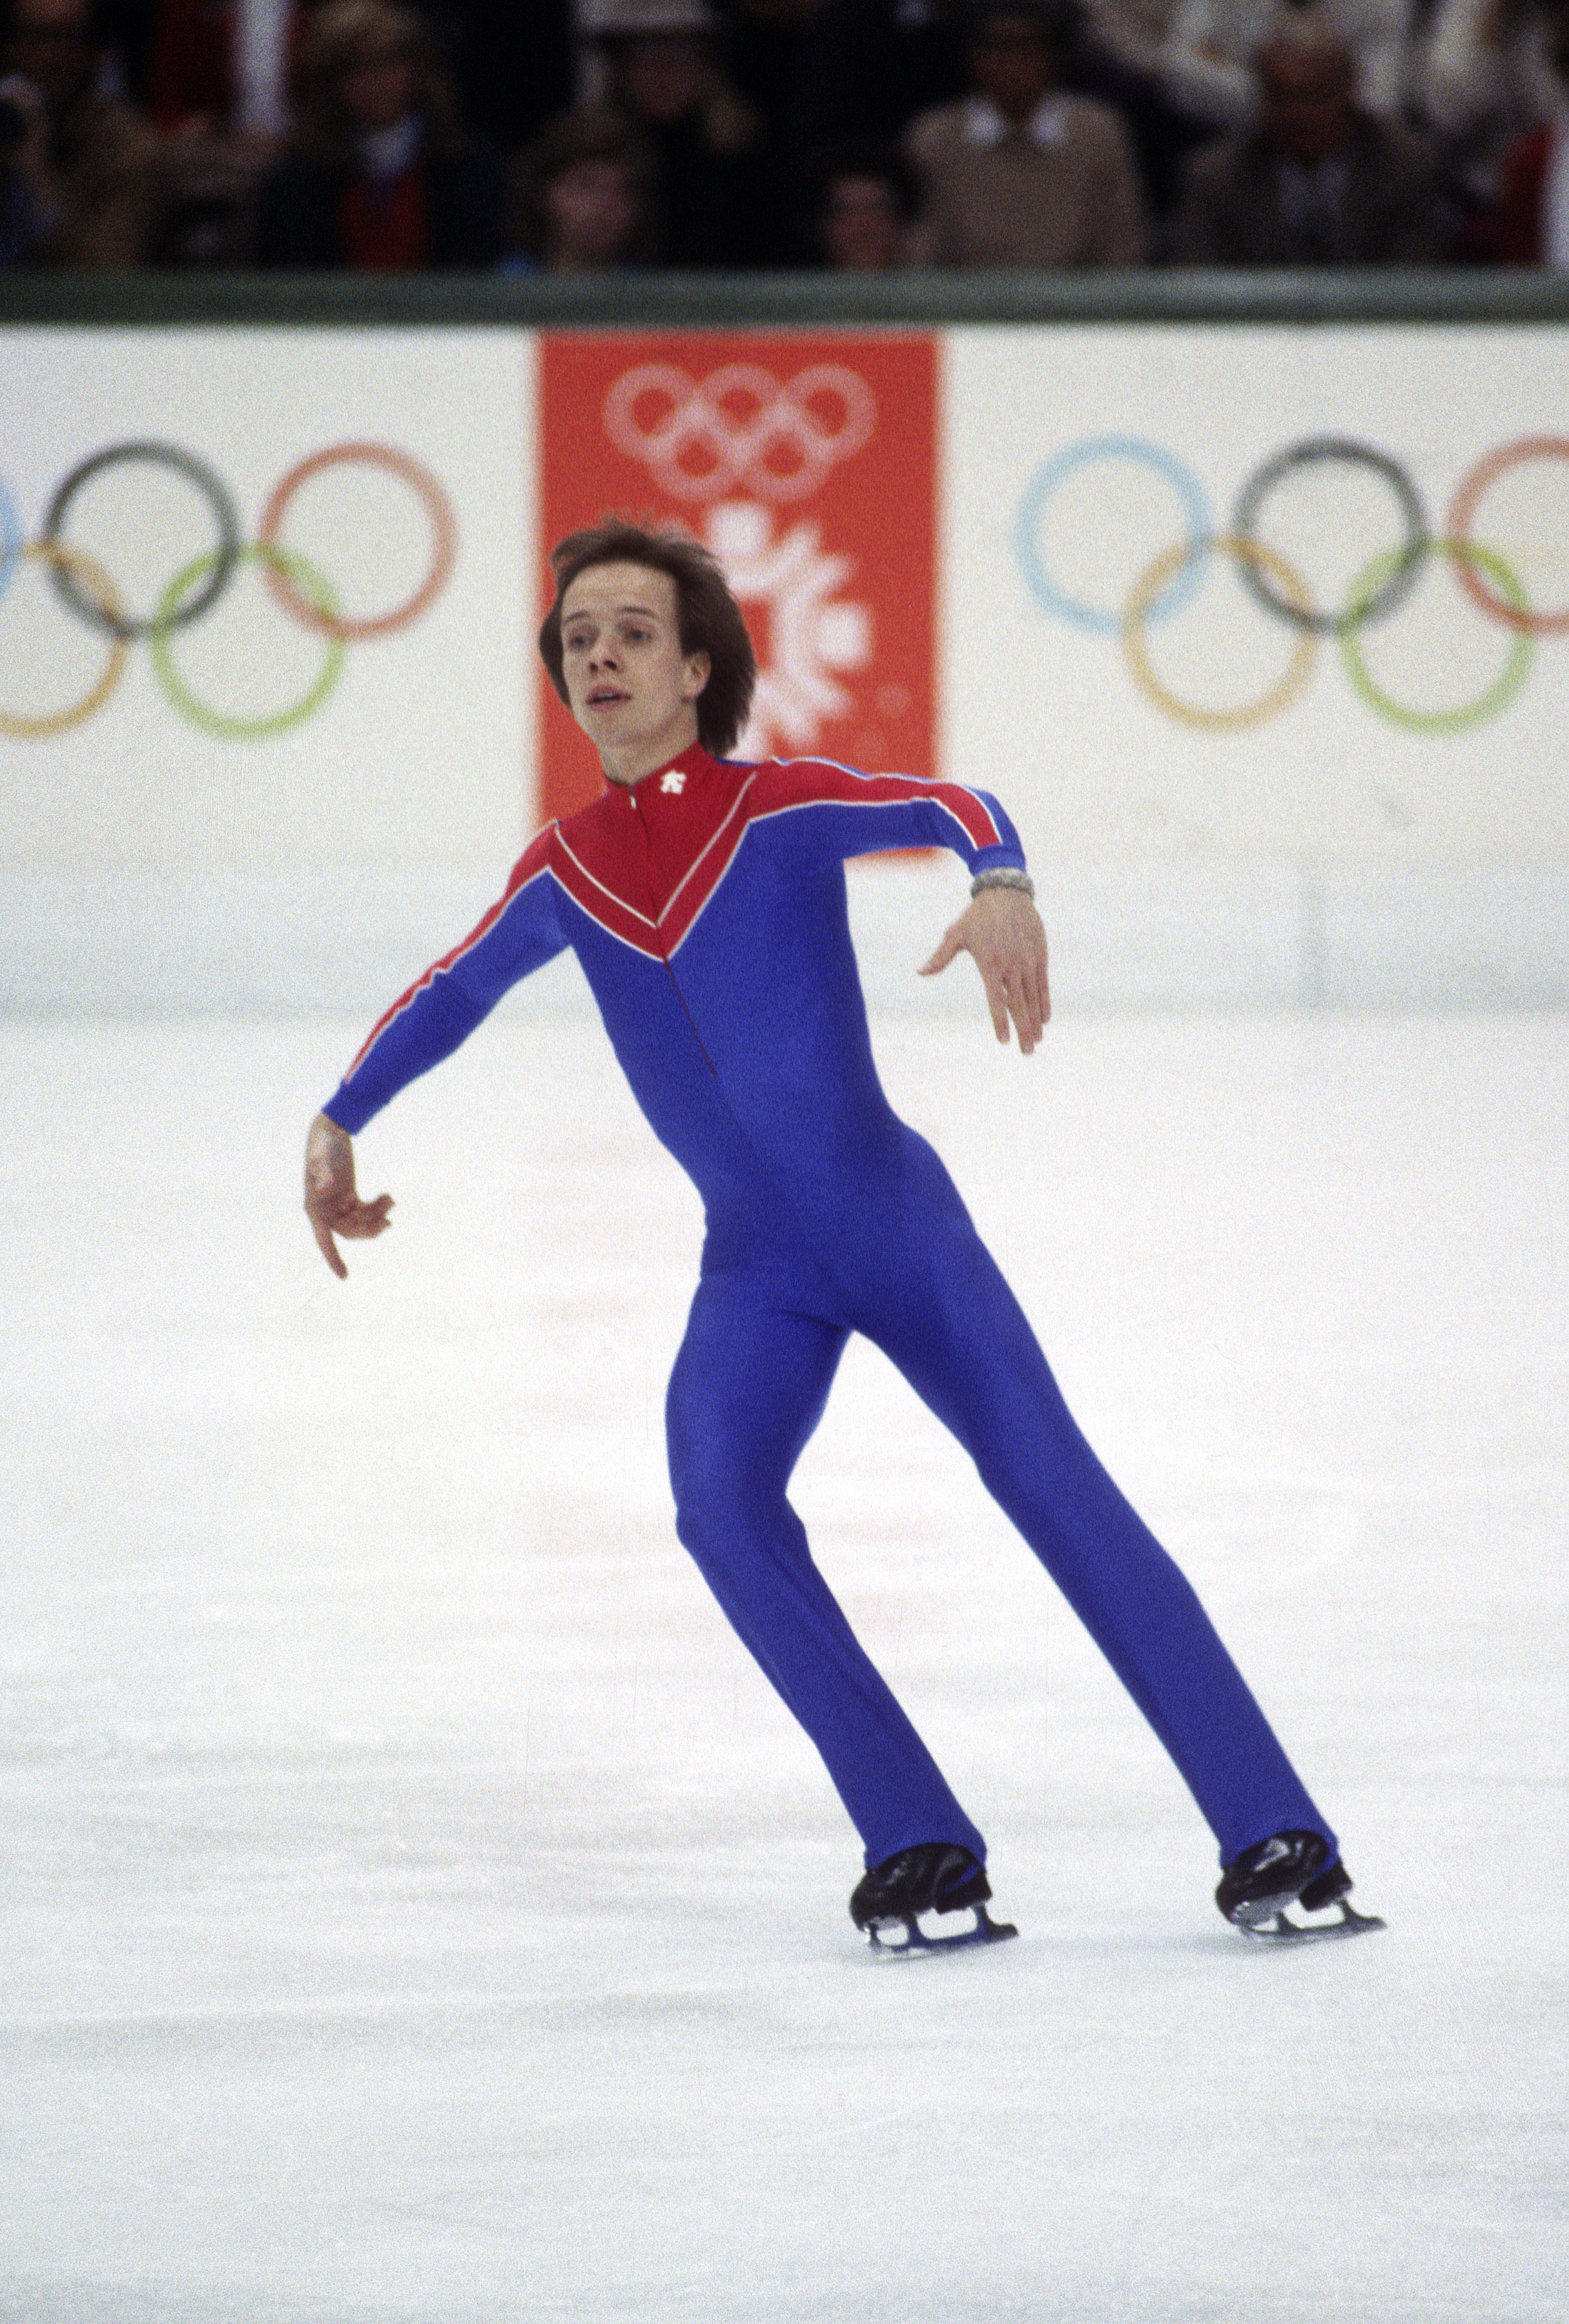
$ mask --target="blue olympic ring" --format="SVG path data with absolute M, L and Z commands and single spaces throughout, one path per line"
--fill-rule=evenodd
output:
M 1110 434 L 1070 446 L 1049 460 L 1033 477 L 1020 504 L 1014 532 L 1015 554 L 1028 585 L 1048 611 L 1083 629 L 1114 638 L 1122 629 L 1122 609 L 1107 612 L 1069 597 L 1049 576 L 1040 558 L 1038 539 L 1039 522 L 1048 500 L 1066 478 L 1078 468 L 1103 459 L 1121 459 L 1148 466 L 1173 488 L 1183 505 L 1187 523 L 1187 553 L 1177 572 L 1149 610 L 1149 621 L 1169 619 L 1189 602 L 1200 584 L 1207 547 L 1214 530 L 1203 490 L 1195 478 L 1165 448 L 1144 438 Z

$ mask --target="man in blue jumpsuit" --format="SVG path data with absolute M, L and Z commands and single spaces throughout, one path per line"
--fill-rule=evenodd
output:
M 852 1331 L 875 1341 L 974 1458 L 983 1480 L 1059 1584 L 1173 1757 L 1220 1843 L 1222 1911 L 1256 1933 L 1286 1934 L 1289 1903 L 1319 1912 L 1350 1888 L 1334 1833 L 1304 1789 L 1188 1584 L 1108 1477 L 1074 1424 L 1028 1323 L 933 1150 L 891 1113 L 875 1073 L 847 921 L 844 859 L 899 846 L 949 846 L 972 872 L 972 900 L 925 966 L 930 974 L 966 950 L 980 968 L 998 1038 L 1032 1051 L 1049 1013 L 1046 945 L 1016 833 L 996 800 L 964 785 L 860 773 L 820 760 L 746 765 L 722 758 L 743 724 L 756 668 L 741 614 L 713 559 L 689 539 L 610 521 L 561 543 L 541 649 L 554 682 L 598 752 L 608 785 L 596 802 L 535 838 L 490 913 L 383 1017 L 309 1132 L 306 1206 L 328 1265 L 345 1273 L 335 1238 L 379 1235 L 392 1204 L 356 1194 L 351 1137 L 408 1081 L 452 1052 L 515 981 L 568 945 L 577 954 L 623 1068 L 653 1129 L 699 1186 L 707 1220 L 700 1278 L 669 1386 L 667 1419 L 678 1530 L 729 1619 L 817 1747 L 864 1845 L 867 1872 L 851 1901 L 856 1924 L 925 1941 L 918 1915 L 975 1907 L 971 1939 L 989 1935 L 984 1841 L 853 1634 L 817 1568 L 786 1490 Z

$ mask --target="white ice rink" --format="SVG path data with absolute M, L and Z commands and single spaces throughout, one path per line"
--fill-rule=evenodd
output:
M 671 1532 L 660 1406 L 698 1248 L 696 1200 L 640 1122 L 595 1025 L 503 1015 L 360 1139 L 362 1183 L 398 1196 L 395 1231 L 330 1278 L 297 1206 L 303 1130 L 364 1028 L 348 1023 L 4 1026 L 3 2076 L 0 2312 L 8 2324 L 1560 2324 L 1569 2310 L 1569 1819 L 1564 1616 L 1569 1596 L 1569 1021 L 1563 1017 L 1059 1020 L 1033 1061 L 997 1052 L 977 1012 L 886 1018 L 877 1041 L 895 1103 L 937 1142 L 1030 1314 L 1090 1438 L 1186 1568 L 1345 1843 L 1359 1901 L 1389 1933 L 1286 1954 L 1251 1945 L 1215 1914 L 1212 1841 L 1159 1749 L 960 1455 L 878 1357 L 853 1348 L 797 1492 L 829 1578 L 989 1839 L 999 1909 L 1022 1934 L 998 1950 L 878 1967 L 845 1915 L 859 1850 L 817 1761 L 722 1623 Z

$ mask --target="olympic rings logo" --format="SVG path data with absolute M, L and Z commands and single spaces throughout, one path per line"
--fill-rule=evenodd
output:
M 34 714 L 0 706 L 0 735 L 42 740 L 80 724 L 107 700 L 124 672 L 132 645 L 144 640 L 158 683 L 171 705 L 194 725 L 225 740 L 263 740 L 300 724 L 323 703 L 340 674 L 347 645 L 402 630 L 426 611 L 445 586 L 456 558 L 457 530 L 451 502 L 438 480 L 409 453 L 374 442 L 346 442 L 320 450 L 291 468 L 271 491 L 254 541 L 245 544 L 232 494 L 209 465 L 189 452 L 154 439 L 116 443 L 83 460 L 54 488 L 37 540 L 26 541 L 13 499 L 0 483 L 0 601 L 24 561 L 42 565 L 62 607 L 104 640 L 104 665 L 86 692 L 66 708 Z M 344 613 L 336 588 L 307 558 L 281 541 L 285 522 L 301 489 L 328 470 L 365 466 L 390 476 L 411 491 L 429 528 L 428 568 L 402 601 L 374 614 L 351 617 Z M 213 609 L 242 566 L 259 566 L 269 593 L 282 612 L 322 641 L 321 666 L 307 688 L 282 709 L 255 717 L 232 714 L 199 699 L 177 667 L 175 639 Z M 66 526 L 85 488 L 107 471 L 122 466 L 152 467 L 193 485 L 211 513 L 214 543 L 175 571 L 150 612 L 134 613 L 97 558 L 67 539 Z
M 1288 708 L 1306 685 L 1323 639 L 1331 638 L 1359 698 L 1380 715 L 1411 733 L 1452 737 L 1499 715 L 1520 692 L 1540 638 L 1569 631 L 1569 606 L 1534 607 L 1516 567 L 1496 544 L 1474 537 L 1479 519 L 1492 487 L 1542 463 L 1569 463 L 1569 438 L 1530 435 L 1503 445 L 1474 465 L 1455 491 L 1441 530 L 1433 532 L 1415 483 L 1393 457 L 1355 439 L 1322 436 L 1295 442 L 1259 467 L 1239 493 L 1227 527 L 1216 529 L 1198 480 L 1163 447 L 1139 438 L 1112 434 L 1075 443 L 1055 455 L 1030 479 L 1016 515 L 1012 547 L 1020 570 L 1036 600 L 1056 618 L 1088 632 L 1117 637 L 1140 691 L 1175 722 L 1201 732 L 1233 732 L 1260 725 Z M 1103 465 L 1131 463 L 1174 493 L 1182 510 L 1183 534 L 1143 566 L 1121 604 L 1102 605 L 1073 594 L 1051 570 L 1042 547 L 1042 530 L 1054 499 L 1082 472 Z M 1500 668 L 1470 700 L 1428 707 L 1401 700 L 1371 673 L 1364 634 L 1397 614 L 1434 558 L 1441 559 L 1468 599 L 1502 633 Z M 1219 706 L 1196 702 L 1178 693 L 1157 669 L 1149 632 L 1195 600 L 1217 554 L 1230 559 L 1250 595 L 1287 632 L 1280 674 L 1251 697 Z M 1318 604 L 1294 562 L 1263 537 L 1266 511 L 1283 485 L 1311 481 L 1335 467 L 1375 486 L 1391 503 L 1396 523 L 1389 542 L 1361 564 L 1337 604 Z
M 877 403 L 865 380 L 845 366 L 826 364 L 807 368 L 782 384 L 760 364 L 723 365 L 698 383 L 671 364 L 637 365 L 616 380 L 606 395 L 602 420 L 614 447 L 648 467 L 654 481 L 672 498 L 708 502 L 743 487 L 761 498 L 780 503 L 808 497 L 820 488 L 833 469 L 865 447 L 876 429 Z

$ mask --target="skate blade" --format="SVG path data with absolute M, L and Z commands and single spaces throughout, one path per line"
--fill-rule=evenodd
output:
M 911 1954 L 928 1955 L 994 1943 L 1018 1936 L 1016 1925 L 992 1921 L 983 1904 L 968 1908 L 974 1913 L 974 1926 L 946 1934 L 928 1936 L 913 1915 L 879 1928 L 874 1925 L 866 1930 L 871 1951 L 881 1960 L 897 1960 Z
M 1306 1942 L 1352 1937 L 1386 1929 L 1387 1923 L 1378 1916 L 1363 1916 L 1343 1900 L 1340 1902 L 1338 1918 L 1313 1923 L 1293 1920 L 1284 1909 L 1274 1911 L 1268 1922 L 1254 1923 L 1239 1918 L 1234 1924 L 1250 1937 L 1268 1942 Z

